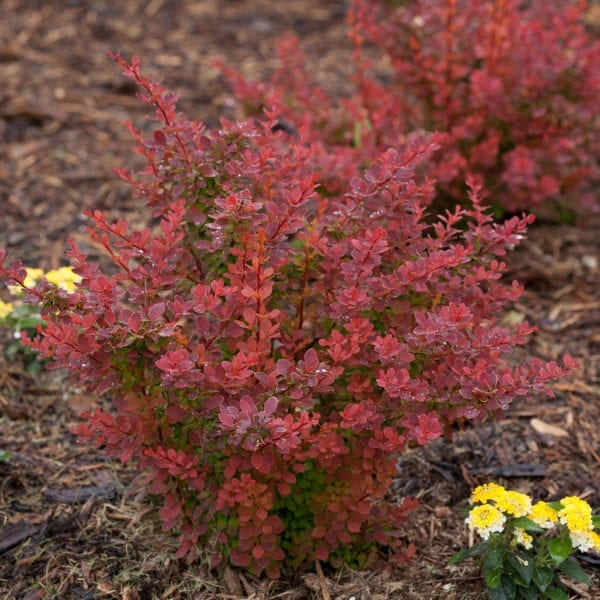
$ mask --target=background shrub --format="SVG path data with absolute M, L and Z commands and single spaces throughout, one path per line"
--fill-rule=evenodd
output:
M 436 179 L 436 195 L 438 208 L 465 202 L 467 175 L 472 174 L 485 187 L 498 214 L 525 210 L 563 219 L 598 209 L 598 196 L 592 187 L 598 183 L 599 135 L 598 97 L 600 92 L 600 43 L 587 33 L 582 19 L 588 3 L 573 0 L 556 2 L 504 0 L 496 1 L 460 0 L 397 2 L 354 0 L 349 16 L 349 34 L 355 47 L 353 90 L 342 100 L 325 92 L 304 68 L 297 38 L 282 38 L 278 51 L 282 65 L 267 82 L 249 82 L 227 67 L 238 100 L 246 111 L 258 113 L 266 106 L 294 127 L 312 132 L 315 142 L 328 148 L 315 167 L 329 180 L 337 172 L 340 179 L 388 147 L 396 147 L 424 131 L 445 132 L 442 149 L 425 172 Z M 386 65 L 385 71 L 375 75 L 374 63 Z

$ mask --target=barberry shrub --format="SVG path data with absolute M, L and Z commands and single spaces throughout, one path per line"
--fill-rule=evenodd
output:
M 27 301 L 39 304 L 46 326 L 25 342 L 92 391 L 108 393 L 115 410 L 86 412 L 77 433 L 124 462 L 135 460 L 146 474 L 149 491 L 161 498 L 164 529 L 179 531 L 179 557 L 208 557 L 212 566 L 231 564 L 276 578 L 282 567 L 299 567 L 312 559 L 365 566 L 379 557 L 403 561 L 415 549 L 402 543 L 402 522 L 416 501 L 387 497 L 399 454 L 408 444 L 422 445 L 448 431 L 452 424 L 501 416 L 514 398 L 536 390 L 549 392 L 546 383 L 570 369 L 538 360 L 512 367 L 503 359 L 527 339 L 533 328 L 524 323 L 511 332 L 497 322 L 503 307 L 520 296 L 521 286 L 499 281 L 505 265 L 498 259 L 521 239 L 532 216 L 494 224 L 481 205 L 478 187 L 472 184 L 470 209 L 460 208 L 433 219 L 424 219 L 423 201 L 433 193 L 432 183 L 415 181 L 414 170 L 438 146 L 434 135 L 402 148 L 383 151 L 363 173 L 357 173 L 336 196 L 327 192 L 310 166 L 314 146 L 276 129 L 274 119 L 222 123 L 215 131 L 176 112 L 176 97 L 151 77 L 142 74 L 137 56 L 128 63 L 117 54 L 114 58 L 140 88 L 140 99 L 155 109 L 156 128 L 149 137 L 129 125 L 148 167 L 139 172 L 118 171 L 149 210 L 150 227 L 135 231 L 126 220 L 111 221 L 101 211 L 88 211 L 89 233 L 109 263 L 93 261 L 71 240 L 68 255 L 79 278 L 74 290 L 65 290 L 42 279 L 35 287 L 25 284 L 26 270 L 0 253 L 0 274 L 7 283 L 27 286 Z
M 333 160 L 342 180 L 348 171 L 373 158 L 379 152 L 402 143 L 422 130 L 444 132 L 443 152 L 437 153 L 425 172 L 436 179 L 437 206 L 451 206 L 466 199 L 466 176 L 473 173 L 488 192 L 498 212 L 533 211 L 555 219 L 600 208 L 594 184 L 598 185 L 600 156 L 598 102 L 600 91 L 600 42 L 587 33 L 583 20 L 587 4 L 579 0 L 544 1 L 418 0 L 410 2 L 385 2 L 381 0 L 354 0 L 348 15 L 350 37 L 354 46 L 354 81 L 349 92 L 342 99 L 318 86 L 307 69 L 296 38 L 287 35 L 279 44 L 280 67 L 268 81 L 252 82 L 225 67 L 241 107 L 252 113 L 266 106 L 299 128 L 308 123 L 316 141 L 325 145 L 327 150 L 315 166 L 329 179 L 337 172 L 331 170 Z

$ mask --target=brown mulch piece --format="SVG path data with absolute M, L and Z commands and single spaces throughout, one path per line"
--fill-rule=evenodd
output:
M 117 491 L 115 487 L 111 486 L 82 486 L 78 487 L 65 489 L 50 489 L 43 492 L 44 497 L 52 502 L 66 504 L 73 504 L 82 503 L 91 498 L 97 498 L 111 500 L 117 495 Z
M 41 526 L 28 523 L 25 521 L 20 521 L 9 525 L 0 531 L 0 554 L 12 548 L 40 531 Z
M 457 432 L 452 441 L 440 440 L 402 455 L 392 494 L 417 496 L 422 504 L 405 525 L 406 539 L 417 544 L 419 558 L 405 566 L 382 572 L 331 571 L 320 565 L 276 583 L 228 570 L 218 579 L 202 563 L 189 566 L 173 558 L 177 538 L 161 529 L 154 504 L 137 495 L 135 467 L 112 462 L 92 446 L 78 445 L 71 431 L 82 412 L 101 402 L 68 384 L 56 373 L 30 374 L 25 355 L 9 360 L 0 353 L 0 449 L 12 453 L 0 466 L 0 598 L 32 599 L 265 599 L 348 598 L 476 599 L 485 597 L 481 574 L 469 563 L 449 567 L 447 558 L 470 542 L 461 513 L 472 487 L 491 479 L 546 500 L 576 494 L 600 507 L 600 221 L 592 218 L 584 227 L 536 225 L 521 248 L 509 256 L 510 276 L 526 285 L 526 293 L 506 318 L 534 322 L 540 327 L 528 347 L 515 353 L 515 361 L 533 355 L 555 360 L 568 351 L 580 361 L 575 376 L 554 386 L 557 396 L 529 398 L 515 403 L 505 420 Z M 148 69 L 162 74 L 169 86 L 182 95 L 181 110 L 214 126 L 220 116 L 234 116 L 227 85 L 211 62 L 217 58 L 259 78 L 274 68 L 274 42 L 283 31 L 294 30 L 301 38 L 317 80 L 330 89 L 344 89 L 351 50 L 344 36 L 345 0 L 127 0 L 116 2 L 90 0 L 1 0 L 0 7 L 0 246 L 29 265 L 50 269 L 64 264 L 65 241 L 70 234 L 85 244 L 83 209 L 100 208 L 138 223 L 141 209 L 111 169 L 135 164 L 131 140 L 122 123 L 128 118 L 143 128 L 146 111 L 105 52 L 110 49 L 139 54 Z M 600 598 L 599 558 L 587 554 L 581 561 L 593 583 L 589 588 L 572 586 L 573 598 Z

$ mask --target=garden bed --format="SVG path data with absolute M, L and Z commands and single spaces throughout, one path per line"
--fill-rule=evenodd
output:
M 176 538 L 162 532 L 153 504 L 136 495 L 134 467 L 115 463 L 90 446 L 78 445 L 69 430 L 78 423 L 78 414 L 107 399 L 93 398 L 64 381 L 58 372 L 31 374 L 26 356 L 0 356 L 0 449 L 10 451 L 10 460 L 0 463 L 0 598 L 140 598 L 286 598 L 442 598 L 453 599 L 485 597 L 480 572 L 468 563 L 450 567 L 447 559 L 469 541 L 462 514 L 472 487 L 491 479 L 548 499 L 577 494 L 594 506 L 600 506 L 600 239 L 598 218 L 580 225 L 534 225 L 526 242 L 509 257 L 510 275 L 525 285 L 526 293 L 506 318 L 526 318 L 540 329 L 523 353 L 553 360 L 568 352 L 580 362 L 574 376 L 555 385 L 556 398 L 533 397 L 514 403 L 505 421 L 456 432 L 453 441 L 440 440 L 402 455 L 392 494 L 418 497 L 422 506 L 405 525 L 406 539 L 418 545 L 415 561 L 387 572 L 323 571 L 320 565 L 277 582 L 254 579 L 229 570 L 218 579 L 199 564 L 190 566 L 173 558 Z M 62 266 L 66 237 L 73 236 L 85 246 L 83 209 L 100 208 L 135 221 L 141 218 L 138 203 L 111 170 L 130 158 L 131 137 L 122 125 L 125 118 L 141 124 L 145 110 L 106 53 L 109 48 L 142 55 L 147 69 L 160 73 L 182 97 L 181 109 L 189 116 L 215 124 L 220 116 L 234 116 L 227 84 L 211 63 L 216 57 L 257 78 L 274 68 L 273 43 L 285 29 L 297 31 L 320 81 L 331 89 L 343 89 L 350 50 L 344 34 L 345 2 L 302 0 L 181 1 L 155 0 L 44 2 L 5 0 L 0 12 L 0 196 L 2 203 L 0 246 L 32 266 L 48 269 Z M 568 583 L 575 597 L 594 599 L 600 595 L 600 556 L 586 555 L 583 564 L 593 583 L 588 589 Z M 9 332 L 3 332 L 3 347 L 13 344 Z

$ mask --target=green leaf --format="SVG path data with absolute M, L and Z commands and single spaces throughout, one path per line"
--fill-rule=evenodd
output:
M 34 315 L 30 316 L 25 316 L 19 319 L 19 324 L 21 329 L 35 330 L 37 324 L 44 325 L 45 321 L 41 317 Z
M 554 579 L 554 571 L 549 567 L 539 567 L 534 570 L 532 580 L 541 592 L 545 591 L 547 587 L 551 584 Z
M 5 461 L 9 459 L 11 455 L 11 453 L 5 450 L 0 450 L 0 461 Z
M 598 515 L 592 517 L 592 523 L 594 528 L 596 529 L 600 529 L 600 515 Z
M 514 600 L 516 597 L 516 588 L 514 584 L 508 576 L 502 575 L 498 588 L 488 588 L 488 595 L 491 600 Z
M 463 549 L 456 553 L 451 556 L 448 561 L 449 564 L 456 564 L 467 558 L 466 552 L 467 551 Z
M 568 594 L 562 590 L 554 587 L 549 587 L 544 593 L 546 598 L 550 600 L 568 600 Z
M 591 583 L 588 577 L 585 572 L 582 568 L 579 563 L 574 560 L 566 560 L 559 565 L 559 569 L 566 575 L 572 579 L 579 582 L 587 584 Z
M 537 591 L 534 587 L 528 587 L 526 588 L 519 588 L 519 594 L 518 598 L 521 600 L 538 600 L 539 597 Z
M 484 565 L 484 574 L 486 585 L 490 588 L 494 589 L 499 587 L 501 582 L 501 578 L 503 573 L 502 565 L 495 566 L 490 568 Z
M 464 549 L 458 552 L 451 556 L 449 560 L 449 564 L 455 564 L 467 558 L 478 557 L 484 554 L 489 546 L 488 542 L 484 542 L 470 548 Z
M 548 548 L 552 561 L 558 566 L 567 559 L 567 558 L 571 553 L 573 549 L 570 539 L 565 535 L 553 539 L 548 543 Z
M 500 584 L 500 580 L 504 569 L 503 565 L 503 561 L 505 553 L 505 548 L 500 545 L 492 545 L 490 544 L 485 555 L 485 560 L 483 563 L 483 569 L 484 575 L 488 588 L 497 588 Z
M 524 529 L 525 531 L 538 532 L 544 531 L 544 529 L 535 523 L 533 520 L 524 517 L 522 518 L 514 519 L 511 523 L 512 526 Z
M 497 566 L 501 566 L 506 552 L 504 546 L 497 544 L 496 545 L 488 544 L 484 566 L 488 566 L 489 568 L 493 568 Z
M 516 583 L 524 587 L 529 587 L 533 576 L 534 568 L 534 559 L 527 554 L 522 552 L 515 553 L 509 553 L 506 558 L 508 564 L 515 574 L 514 578 Z

